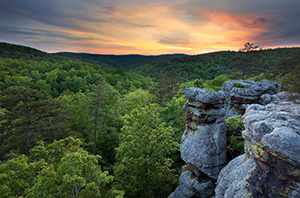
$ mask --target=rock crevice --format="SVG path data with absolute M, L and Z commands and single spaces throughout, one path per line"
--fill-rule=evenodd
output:
M 300 197 L 300 157 L 299 153 L 300 149 L 300 116 L 300 105 L 284 102 L 279 102 L 276 104 L 269 104 L 265 106 L 255 104 L 248 107 L 244 116 L 243 115 L 245 128 L 243 132 L 243 137 L 245 140 L 245 155 L 234 159 L 220 172 L 218 179 L 218 184 L 216 188 L 216 198 L 227 197 Z M 252 166 L 246 167 L 241 166 L 241 164 L 252 164 Z M 244 173 L 237 177 L 236 173 Z M 236 170 L 231 172 L 227 170 Z

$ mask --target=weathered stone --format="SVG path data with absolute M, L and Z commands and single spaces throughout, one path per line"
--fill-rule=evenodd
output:
M 223 84 L 222 89 L 224 92 L 226 96 L 226 102 L 227 106 L 226 111 L 227 112 L 226 117 L 230 117 L 229 111 L 230 112 L 236 112 L 241 115 L 244 114 L 245 109 L 246 109 L 244 105 L 247 104 L 264 104 L 263 100 L 260 97 L 265 94 L 273 94 L 277 93 L 278 87 L 278 83 L 272 82 L 265 80 L 263 80 L 257 83 L 258 82 L 243 80 L 234 80 L 232 81 L 228 81 Z
M 269 94 L 265 94 L 261 96 L 262 101 L 263 99 L 263 104 L 275 103 L 276 104 L 280 102 L 280 99 L 277 97 L 273 95 Z
M 201 103 L 210 104 L 219 103 L 225 100 L 225 93 L 222 91 L 215 92 L 213 91 L 209 91 L 204 89 L 193 87 L 189 88 L 186 88 L 185 90 L 185 94 L 187 98 Z
M 279 84 L 267 81 L 254 82 L 252 81 L 238 80 L 226 82 L 223 86 L 221 91 L 215 92 L 193 87 L 185 89 L 185 94 L 189 101 L 184 106 L 186 113 L 186 129 L 182 137 L 180 150 L 182 159 L 188 164 L 188 167 L 193 167 L 193 171 L 184 171 L 180 178 L 180 186 L 169 196 L 174 197 L 209 197 L 213 196 L 213 192 L 207 189 L 211 189 L 215 186 L 215 182 L 220 171 L 226 162 L 226 150 L 227 136 L 226 131 L 225 118 L 244 114 L 246 108 L 251 104 L 257 103 L 259 104 L 276 103 L 280 104 L 279 100 L 270 95 L 266 95 L 261 99 L 262 94 L 276 94 Z M 250 169 L 246 169 L 244 172 L 236 173 L 236 177 L 242 178 L 243 182 L 236 178 L 238 186 L 239 187 L 228 186 L 232 184 L 224 184 L 225 191 L 220 188 L 219 192 L 228 197 L 241 197 L 246 196 L 245 191 L 237 189 L 246 183 L 246 179 L 245 175 L 248 175 Z M 250 157 L 256 154 L 250 150 L 247 155 L 250 159 L 245 161 L 239 160 L 242 167 L 249 167 L 253 165 L 255 161 Z M 271 130 L 266 123 L 262 123 L 256 130 L 259 137 L 263 137 L 265 131 Z M 249 142 L 245 145 L 250 148 L 253 137 L 249 137 Z M 260 106 L 250 107 L 259 110 L 266 110 Z M 256 117 L 265 118 L 264 115 L 257 115 Z M 232 169 L 232 173 L 240 169 Z M 233 189 L 235 192 L 231 190 L 227 191 L 227 188 Z
M 218 182 L 217 186 L 215 190 L 216 194 L 216 198 L 223 198 L 221 197 L 230 198 L 244 198 L 249 197 L 249 191 L 245 188 L 244 188 L 247 184 L 247 178 L 255 166 L 255 162 L 252 158 L 248 158 L 245 154 L 238 157 L 237 157 L 228 163 L 221 171 L 218 178 Z
M 284 91 L 283 91 L 281 92 L 280 92 L 274 95 L 276 97 L 281 101 L 288 101 L 289 99 L 289 93 Z
M 214 188 L 215 186 L 213 182 L 209 180 L 208 180 L 201 182 L 198 181 L 198 178 L 189 171 L 184 171 L 181 175 L 179 179 L 180 185 L 169 197 L 169 198 L 173 198 L 198 197 L 211 197 L 211 196 L 214 192 Z
M 225 165 L 226 161 L 226 144 L 227 139 L 226 134 L 226 128 L 225 121 L 221 123 L 216 123 L 204 126 L 199 126 L 198 130 L 191 132 L 187 134 L 185 133 L 182 137 L 180 150 L 181 154 L 181 158 L 188 164 L 193 164 L 201 171 L 212 178 L 217 179 L 218 174 L 222 167 Z
M 231 161 L 221 172 L 218 178 L 218 184 L 216 188 L 216 197 L 243 197 L 245 193 L 252 197 L 300 197 L 300 133 L 300 105 L 287 102 L 280 102 L 277 104 L 269 104 L 265 106 L 257 105 L 252 105 L 248 107 L 244 116 L 243 115 L 245 128 L 243 132 L 243 136 L 245 140 L 245 145 L 246 157 L 238 157 Z M 250 162 L 255 162 L 253 166 L 242 166 Z M 241 177 L 236 175 L 242 175 Z

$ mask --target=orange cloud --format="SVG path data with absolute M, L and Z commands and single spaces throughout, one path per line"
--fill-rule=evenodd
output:
M 51 24 L 52 25 L 35 22 L 33 26 L 40 35 L 36 37 L 25 38 L 29 41 L 47 40 L 50 44 L 50 40 L 57 42 L 57 50 L 54 46 L 51 51 L 66 51 L 111 54 L 155 54 L 178 53 L 196 54 L 214 51 L 225 50 L 236 50 L 243 46 L 245 42 L 249 41 L 259 45 L 260 37 L 270 30 L 270 23 L 266 14 L 248 13 L 235 13 L 219 9 L 213 10 L 211 8 L 187 6 L 183 1 L 174 2 L 136 3 L 122 1 L 120 4 L 115 4 L 104 1 L 108 3 L 100 6 L 90 5 L 85 5 L 77 16 L 70 19 L 68 26 Z M 266 42 L 276 41 L 276 38 L 265 38 Z

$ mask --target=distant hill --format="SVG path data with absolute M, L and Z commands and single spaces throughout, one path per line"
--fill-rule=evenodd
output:
M 156 61 L 167 60 L 175 58 L 184 57 L 188 56 L 189 55 L 181 54 L 176 54 L 156 55 L 152 55 L 148 56 L 142 55 L 134 55 L 136 54 L 128 55 L 105 55 L 99 54 L 79 53 L 63 52 L 59 52 L 58 55 L 66 56 L 67 57 L 79 59 L 79 60 L 92 63 L 104 63 L 109 66 L 116 68 L 119 68 L 125 71 L 133 71 L 142 64 L 149 63 L 153 63 Z
M 161 78 L 169 72 L 175 72 L 181 76 L 185 81 L 196 80 L 194 79 L 210 80 L 222 74 L 228 75 L 232 74 L 229 68 L 233 58 L 240 55 L 239 52 L 231 51 L 223 51 L 189 56 L 184 54 L 173 54 L 153 56 L 135 55 L 103 55 L 99 54 L 77 53 L 66 52 L 54 53 L 52 54 L 28 47 L 4 43 L 0 43 L 0 57 L 5 58 L 19 59 L 54 62 L 61 61 L 78 61 L 93 64 L 98 64 L 102 66 L 120 69 L 126 72 L 136 73 L 156 80 Z M 300 48 L 289 48 L 267 49 L 259 50 L 251 52 L 259 55 L 258 61 L 259 63 L 257 66 L 261 72 L 268 74 L 273 72 L 277 64 L 287 59 L 292 59 L 297 56 L 300 57 Z M 258 73 L 250 73 L 246 75 L 250 77 Z M 283 66 L 284 67 L 289 67 L 289 63 Z M 291 71 L 290 67 L 287 71 Z
M 118 91 L 121 94 L 126 94 L 136 89 L 148 89 L 152 87 L 153 81 L 149 78 L 133 73 L 128 73 L 124 72 L 120 69 L 113 68 L 103 64 L 97 63 L 90 63 L 86 61 L 81 61 L 80 59 L 72 58 L 56 54 L 47 53 L 39 50 L 28 47 L 17 45 L 4 43 L 0 43 L 0 92 L 5 89 L 12 86 L 26 86 L 39 91 L 46 97 L 57 97 L 63 92 L 68 90 L 75 93 L 80 91 L 84 92 L 88 92 L 92 87 L 100 82 L 104 82 L 108 84 Z
M 240 52 L 228 51 L 222 51 L 218 52 L 175 58 L 167 60 L 161 60 L 151 63 L 147 62 L 140 64 L 131 71 L 142 75 L 150 77 L 153 79 L 161 78 L 164 75 L 170 72 L 176 72 L 187 81 L 198 79 L 209 80 L 214 78 L 219 75 L 223 74 L 228 75 L 231 73 L 229 68 L 231 62 L 233 58 L 240 55 Z M 257 66 L 260 70 L 260 72 L 267 73 L 273 72 L 275 66 L 278 62 L 288 58 L 296 57 L 300 55 L 300 48 L 279 48 L 277 49 L 273 49 L 259 50 L 251 52 L 257 54 L 258 64 Z M 254 74 L 247 74 L 248 76 L 257 75 L 253 73 Z
M 70 58 L 65 57 L 54 54 L 49 53 L 41 51 L 40 50 L 25 46 L 15 44 L 11 44 L 3 42 L 0 42 L 0 57 L 2 58 L 21 59 L 28 60 L 43 61 L 48 61 L 53 62 L 59 60 L 69 60 Z

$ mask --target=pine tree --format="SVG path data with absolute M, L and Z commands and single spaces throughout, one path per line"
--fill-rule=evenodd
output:
M 30 153 L 33 146 L 40 140 L 51 142 L 55 139 L 60 139 L 68 136 L 72 134 L 65 124 L 64 121 L 70 118 L 68 114 L 63 110 L 62 104 L 57 101 L 52 99 L 45 100 L 41 100 L 42 95 L 38 91 L 24 87 L 10 87 L 2 92 L 1 103 L 0 107 L 5 108 L 7 111 L 0 118 L 0 141 L 1 145 L 0 158 L 3 158 L 7 152 L 13 149 L 18 149 L 23 153 Z

